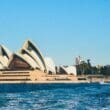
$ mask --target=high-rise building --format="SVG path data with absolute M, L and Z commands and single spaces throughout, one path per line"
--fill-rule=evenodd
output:
M 76 56 L 75 63 L 76 65 L 80 65 L 82 61 L 82 59 L 79 55 L 77 58 Z

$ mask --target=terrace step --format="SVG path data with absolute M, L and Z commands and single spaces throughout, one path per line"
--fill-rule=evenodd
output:
M 15 79 L 0 79 L 0 81 L 31 81 L 31 79 L 17 79 L 13 78 Z
M 2 72 L 2 74 L 29 74 L 30 72 L 18 71 L 9 71 L 5 72 Z
M 26 77 L 31 75 L 29 74 L 0 74 L 0 77 L 24 77 L 25 76 Z

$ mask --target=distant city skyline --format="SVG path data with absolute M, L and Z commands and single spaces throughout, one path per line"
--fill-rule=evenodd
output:
M 110 53 L 109 49 L 110 45 L 110 1 L 108 0 L 0 0 L 0 44 L 3 44 L 13 52 L 15 52 L 19 50 L 22 46 L 25 40 L 29 39 L 33 41 L 40 49 L 43 54 L 43 55 L 47 56 L 52 57 L 55 62 L 56 65 L 70 65 L 75 64 L 75 59 L 78 55 L 85 59 L 91 59 L 91 63 L 94 65 L 99 65 L 97 64 L 103 65 L 110 64 Z

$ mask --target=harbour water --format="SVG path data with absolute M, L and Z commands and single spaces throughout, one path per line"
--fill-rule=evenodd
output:
M 0 95 L 0 110 L 110 110 L 110 84 L 57 84 L 49 84 L 45 85 L 35 85 L 30 87 L 30 91 L 24 91 L 22 87 L 20 87 L 20 90 L 22 91 L 16 92 L 18 91 L 8 92 L 1 92 Z M 34 86 L 37 89 L 33 89 Z M 15 88 L 14 88 L 15 90 L 17 89 Z M 29 84 L 28 86 L 30 86 Z

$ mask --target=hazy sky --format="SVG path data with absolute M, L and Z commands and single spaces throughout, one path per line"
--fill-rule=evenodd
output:
M 62 64 L 73 64 L 74 62 L 75 57 L 80 55 L 82 57 L 91 59 L 93 64 L 110 64 L 110 0 L 0 0 L 0 44 L 4 44 L 7 47 L 12 51 L 18 51 L 26 39 L 31 39 L 40 49 L 44 56 L 48 56 L 52 57 L 57 65 Z

